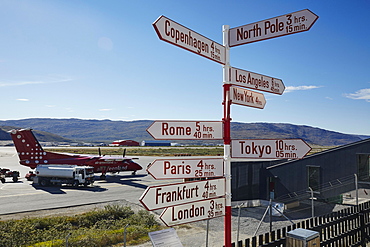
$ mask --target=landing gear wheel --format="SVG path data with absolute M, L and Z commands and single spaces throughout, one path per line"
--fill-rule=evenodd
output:
M 106 179 L 106 175 L 104 174 L 103 173 L 100 177 L 100 179 L 105 180 Z
M 1 182 L 4 183 L 5 183 L 5 178 L 1 178 Z
M 134 171 L 133 170 L 132 175 L 136 175 L 136 171 Z
M 48 185 L 48 182 L 45 180 L 41 180 L 40 183 L 40 185 L 44 187 Z
M 18 177 L 13 177 L 13 182 L 17 182 L 18 181 Z

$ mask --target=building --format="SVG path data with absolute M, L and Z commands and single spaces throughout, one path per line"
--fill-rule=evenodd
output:
M 325 200 L 329 201 L 345 193 L 355 189 L 355 177 L 358 177 L 358 183 L 364 187 L 370 184 L 370 139 L 360 141 L 341 146 L 307 156 L 299 160 L 276 160 L 248 161 L 232 162 L 232 200 L 249 200 L 256 199 L 269 200 L 270 198 L 277 202 L 287 203 L 306 199 L 311 197 L 311 189 L 314 193 L 314 197 L 320 200 Z
M 118 140 L 113 142 L 108 146 L 140 146 L 140 143 L 132 140 Z
M 170 141 L 154 140 L 147 140 L 145 141 L 146 140 L 142 141 L 141 146 L 171 146 L 171 142 Z

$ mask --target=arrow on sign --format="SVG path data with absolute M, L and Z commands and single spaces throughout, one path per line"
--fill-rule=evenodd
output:
M 213 41 L 183 26 L 178 23 L 171 20 L 164 16 L 160 16 L 153 24 L 154 27 L 157 34 L 160 39 L 167 42 L 180 47 L 197 54 L 219 63 L 225 64 L 226 58 L 226 50 L 224 46 Z
M 259 74 L 252 72 L 231 67 L 229 75 L 230 75 L 230 80 L 231 84 L 242 87 L 263 91 L 280 95 L 284 93 L 285 87 L 281 79 L 279 79 Z
M 283 140 L 279 139 L 275 140 L 254 140 L 248 139 L 250 140 L 232 140 L 231 145 L 231 157 L 236 158 L 242 158 L 281 159 L 302 159 L 305 155 L 311 151 L 311 147 L 307 143 L 301 139 L 287 139 Z
M 147 172 L 155 179 L 172 179 L 195 178 L 221 177 L 225 174 L 224 173 L 223 164 L 224 158 L 206 158 L 204 159 L 157 159 L 147 168 Z
M 166 226 L 173 226 L 197 221 L 219 217 L 225 215 L 225 198 L 217 198 L 213 199 L 177 206 L 169 207 L 164 210 L 160 216 L 160 219 L 164 222 Z
M 232 86 L 230 88 L 230 98 L 232 103 L 256 108 L 263 109 L 266 103 L 265 96 L 261 93 L 256 92 L 236 87 Z
M 147 131 L 154 139 L 159 140 L 218 140 L 223 139 L 223 135 L 222 122 L 220 121 L 163 121 L 157 120 L 150 125 L 147 129 Z
M 307 31 L 311 28 L 318 18 L 318 16 L 312 13 L 309 9 L 303 10 L 280 16 L 262 21 L 257 22 L 234 28 L 229 30 L 229 46 L 231 47 L 250 43 L 254 42 L 278 37 L 292 34 Z
M 146 209 L 150 211 L 159 209 L 171 206 L 174 206 L 213 198 L 217 198 L 225 195 L 225 178 L 220 178 L 218 179 L 214 179 L 199 181 L 166 185 L 156 186 L 151 186 L 146 189 L 142 195 L 139 200 Z

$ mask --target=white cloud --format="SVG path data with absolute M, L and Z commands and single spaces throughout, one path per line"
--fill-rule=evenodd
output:
M 28 99 L 16 99 L 17 101 L 21 101 L 26 102 L 30 100 Z
M 298 87 L 291 86 L 287 86 L 284 92 L 285 93 L 296 91 L 310 90 L 319 88 L 322 86 L 296 86 Z
M 49 76 L 51 77 L 46 77 L 40 80 L 27 80 L 7 82 L 1 82 L 0 80 L 0 87 L 19 86 L 30 85 L 41 84 L 58 83 L 63 82 L 67 82 L 72 81 L 72 79 L 68 77 L 58 76 Z
M 99 109 L 99 111 L 112 111 L 112 109 Z
M 361 89 L 354 93 L 350 94 L 345 94 L 345 97 L 352 99 L 359 100 L 367 100 L 365 101 L 370 102 L 370 88 L 366 88 L 368 89 Z

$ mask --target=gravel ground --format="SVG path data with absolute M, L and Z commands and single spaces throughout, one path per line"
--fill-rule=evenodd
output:
M 243 240 L 247 238 L 253 237 L 262 218 L 266 210 L 266 207 L 251 207 L 249 208 L 241 208 L 240 213 L 240 217 L 238 217 L 238 208 L 233 208 L 232 213 L 232 240 L 234 243 L 237 239 L 238 219 L 240 219 L 239 234 L 239 240 Z M 180 226 L 175 226 L 176 231 L 184 247 L 197 247 L 206 246 L 206 233 L 207 225 L 206 221 L 201 221 Z M 212 247 L 217 246 L 222 247 L 224 243 L 224 217 L 212 219 L 209 222 L 208 246 Z M 311 206 L 310 202 L 304 202 L 297 208 L 291 210 L 287 210 L 284 214 L 295 223 L 297 223 L 305 219 L 310 218 L 311 214 Z M 315 209 L 315 214 L 320 215 L 340 210 L 346 207 L 345 205 L 338 205 L 319 203 L 316 202 Z M 291 224 L 290 221 L 282 216 L 278 217 L 273 217 L 272 230 L 276 230 L 282 228 Z M 258 230 L 256 235 L 263 234 L 270 231 L 270 223 L 268 214 L 262 222 Z M 143 244 L 134 247 L 152 247 L 151 241 Z

